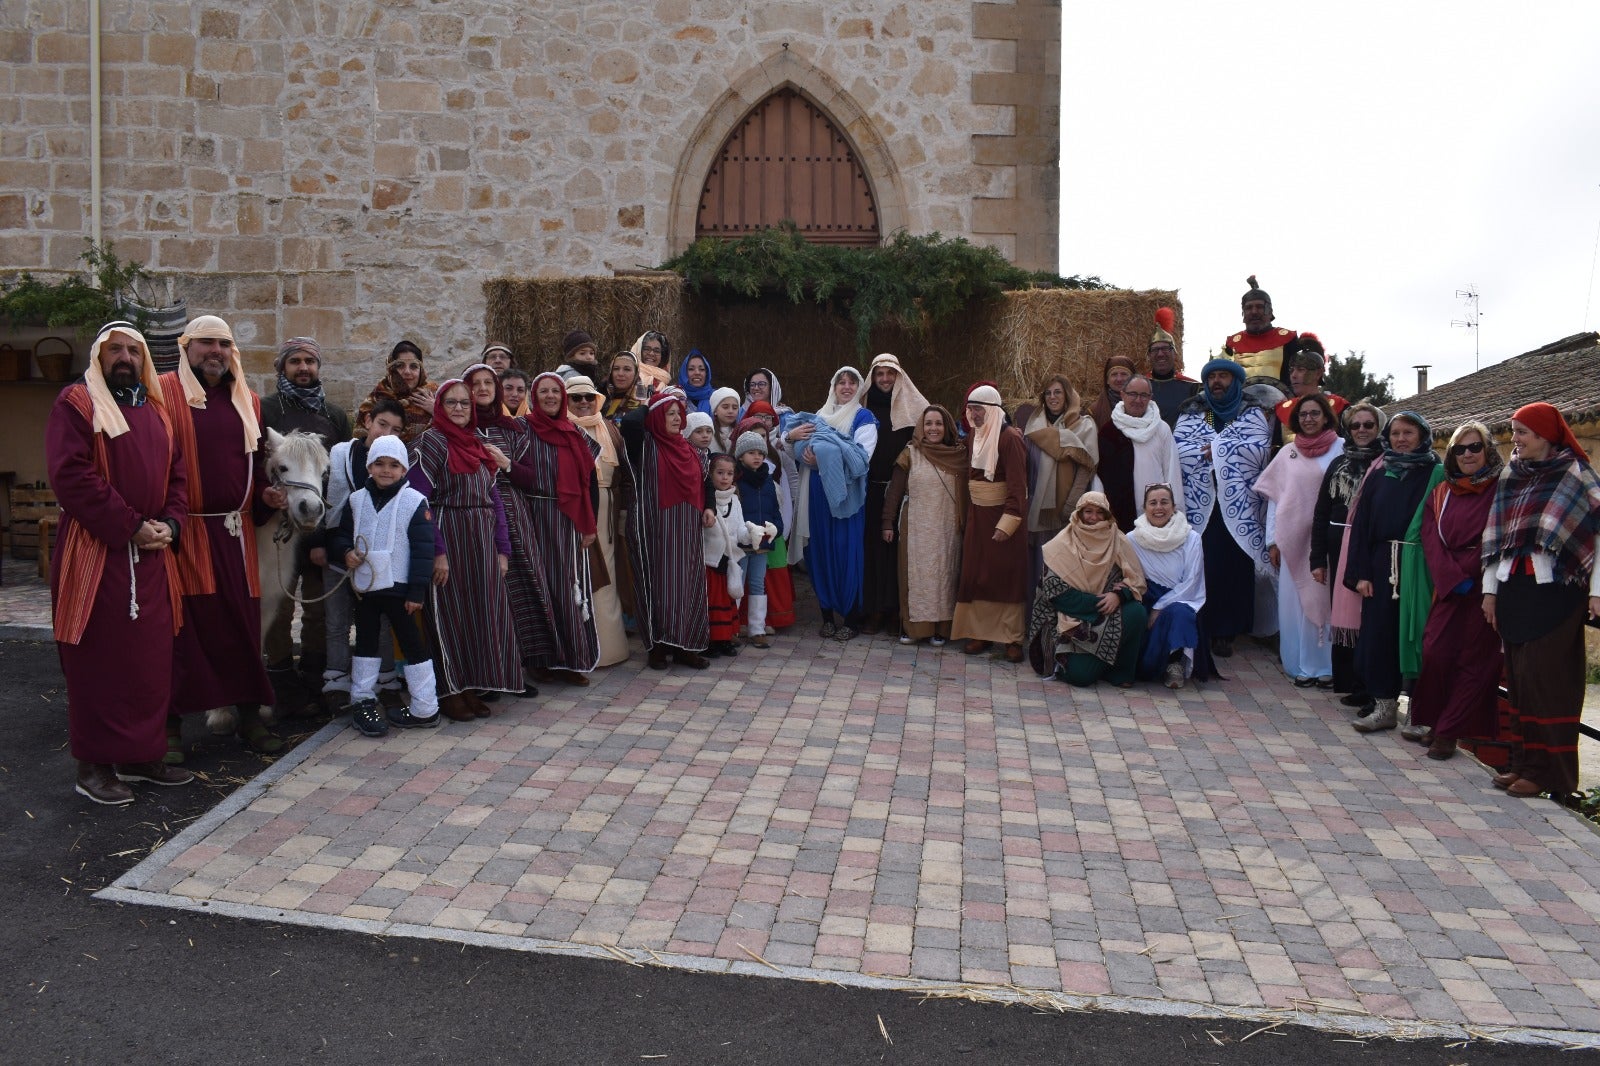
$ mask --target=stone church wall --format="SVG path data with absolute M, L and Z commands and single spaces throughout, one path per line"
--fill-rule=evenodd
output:
M 659 263 L 691 238 L 700 163 L 714 154 L 736 120 L 770 90 L 790 83 L 824 107 L 848 133 L 869 173 L 884 222 L 991 243 L 1027 266 L 1055 267 L 1060 3 L 855 0 L 823 3 L 686 0 L 426 3 L 415 0 L 102 0 L 103 230 L 122 256 L 144 262 L 199 311 L 233 314 L 254 372 L 263 372 L 280 337 L 314 334 L 330 354 L 329 377 L 347 394 L 373 380 L 390 345 L 404 335 L 420 341 L 434 364 L 460 364 L 483 344 L 484 280 L 503 275 L 597 274 Z M 6 0 L 0 21 L 0 269 L 70 269 L 92 230 L 88 5 L 82 0 Z

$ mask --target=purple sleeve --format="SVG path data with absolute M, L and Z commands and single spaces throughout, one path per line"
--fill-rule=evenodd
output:
M 433 484 L 419 462 L 413 462 L 407 473 L 408 484 L 425 497 L 431 497 L 433 490 Z M 435 522 L 434 553 L 435 558 L 448 555 L 445 536 L 442 523 Z
M 509 531 L 505 507 L 497 486 L 493 486 L 491 490 L 491 496 L 493 500 L 495 509 L 495 541 L 497 553 L 509 559 L 512 553 Z
M 144 520 L 96 470 L 94 460 L 94 434 L 90 423 L 66 400 L 64 391 L 57 401 L 47 424 L 46 445 L 49 483 L 54 490 L 61 509 L 77 521 L 96 539 L 113 546 L 123 545 L 132 540 Z

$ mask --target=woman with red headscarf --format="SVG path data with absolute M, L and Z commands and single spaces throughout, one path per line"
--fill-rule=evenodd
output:
M 503 504 L 511 552 L 506 581 L 523 669 L 530 678 L 547 669 L 557 656 L 556 617 L 538 564 L 542 549 L 527 496 L 535 486 L 530 435 L 523 419 L 507 415 L 503 382 L 486 363 L 467 367 L 461 374 L 473 397 L 477 434 L 495 461 L 495 484 Z M 522 694 L 526 696 L 538 695 L 531 683 Z
M 1595 567 L 1600 529 L 1600 481 L 1560 412 L 1548 403 L 1533 403 L 1516 410 L 1512 423 L 1513 457 L 1499 479 L 1482 542 L 1484 617 L 1504 641 L 1510 702 L 1516 710 L 1512 723 L 1519 737 L 1509 770 L 1493 780 L 1512 795 L 1529 797 L 1548 792 L 1563 800 L 1578 787 L 1578 729 L 1585 693 L 1584 619 L 1600 617 L 1600 568 Z
M 465 381 L 452 379 L 442 384 L 436 395 L 433 423 L 418 439 L 409 476 L 411 485 L 428 497 L 439 533 L 434 570 L 434 588 L 425 613 L 436 651 L 435 670 L 441 712 L 457 722 L 490 715 L 476 691 L 522 692 L 526 684 L 505 577 L 512 552 L 503 502 L 494 481 L 503 453 L 479 439 L 473 399 Z
M 545 372 L 533 380 L 528 415 L 516 420 L 527 427 L 532 483 L 524 490 L 533 524 L 534 557 L 555 623 L 554 647 L 537 657 L 537 676 L 553 676 L 570 684 L 585 685 L 600 656 L 592 603 L 592 586 L 588 550 L 594 542 L 597 530 L 595 457 L 600 447 L 569 419 L 565 380 L 558 374 Z
M 635 478 L 635 505 L 629 517 L 628 543 L 634 570 L 637 622 L 653 669 L 665 669 L 669 661 L 703 670 L 710 664 L 701 653 L 709 644 L 709 614 L 701 532 L 705 501 L 703 472 L 698 455 L 681 433 L 687 417 L 686 398 L 670 386 L 655 393 L 647 407 L 627 414 L 620 426 Z

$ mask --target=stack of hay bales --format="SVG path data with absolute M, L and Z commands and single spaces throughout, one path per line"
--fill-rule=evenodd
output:
M 611 353 L 628 346 L 646 329 L 659 329 L 671 339 L 675 365 L 696 347 L 708 356 L 717 383 L 739 387 L 749 371 L 769 366 L 781 379 L 785 402 L 799 410 L 814 409 L 824 402 L 828 381 L 841 365 L 865 367 L 876 352 L 894 352 L 928 398 L 956 410 L 970 384 L 983 379 L 996 381 L 1009 408 L 1037 394 L 1045 377 L 1065 372 L 1089 405 L 1102 392 L 1101 367 L 1111 354 L 1131 355 L 1143 367 L 1157 307 L 1174 307 L 1181 353 L 1183 318 L 1176 291 L 1038 289 L 1010 292 L 997 300 L 977 303 L 948 321 L 923 331 L 885 322 L 873 330 L 868 353 L 859 353 L 844 301 L 795 304 L 779 293 L 748 300 L 722 293 L 693 293 L 674 275 L 656 274 L 608 278 L 498 279 L 486 283 L 486 336 L 509 343 L 524 367 L 539 371 L 560 363 L 560 340 L 571 329 L 584 329 L 595 337 L 604 363 Z

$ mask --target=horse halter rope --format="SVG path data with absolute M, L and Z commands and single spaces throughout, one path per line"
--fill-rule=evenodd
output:
M 283 546 L 293 540 L 296 525 L 286 508 L 280 518 L 278 527 L 273 534 L 273 542 L 275 546 L 274 559 L 281 590 L 287 598 L 298 604 L 307 605 L 319 603 L 333 596 L 345 582 L 350 581 L 352 572 L 347 570 L 342 578 L 330 589 L 320 596 L 308 599 L 296 595 L 283 579 L 281 556 Z M 274 477 L 272 481 L 272 487 L 298 489 L 313 494 L 321 504 L 326 514 L 327 502 L 319 486 L 290 479 Z

